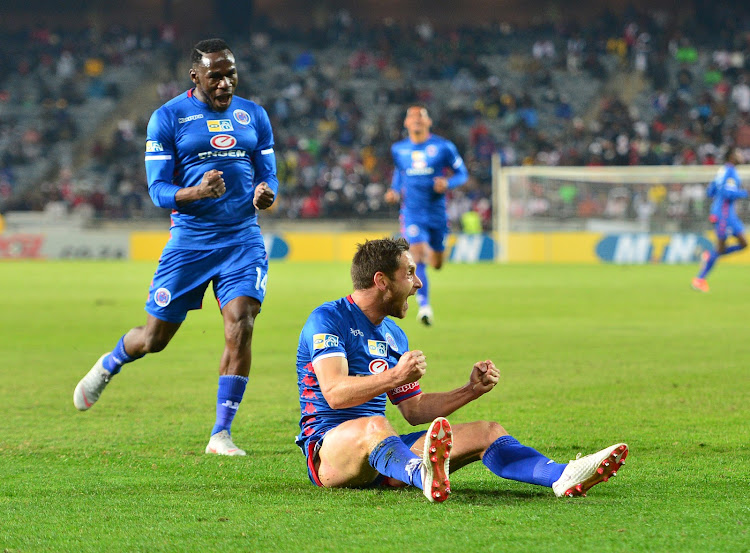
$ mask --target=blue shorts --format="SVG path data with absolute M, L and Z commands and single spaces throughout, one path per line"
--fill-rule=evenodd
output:
M 718 238 L 724 240 L 730 235 L 736 236 L 740 235 L 744 235 L 744 225 L 737 215 L 732 214 L 724 217 L 717 217 L 716 215 L 712 215 L 709 220 L 714 224 L 715 231 Z
M 325 433 L 336 426 L 329 427 L 323 432 L 312 436 L 306 441 L 304 446 L 300 445 L 306 457 L 308 472 L 308 476 L 311 482 L 317 486 L 324 487 L 321 482 L 315 469 L 315 462 L 325 437 Z M 410 448 L 418 441 L 420 437 L 426 434 L 426 430 L 422 430 L 399 436 L 404 443 Z M 379 475 L 371 484 L 371 486 L 379 486 L 384 479 L 384 475 Z
M 449 233 L 449 228 L 447 222 L 441 221 L 437 221 L 433 223 L 427 224 L 415 221 L 405 216 L 401 216 L 401 235 L 408 241 L 410 245 L 414 244 L 427 242 L 432 250 L 436 252 L 444 252 L 446 240 Z
M 167 322 L 180 323 L 184 321 L 189 310 L 202 308 L 202 301 L 209 282 L 213 282 L 213 290 L 220 309 L 230 301 L 238 297 L 252 297 L 262 303 L 265 296 L 269 261 L 264 247 L 235 245 L 211 250 L 192 250 L 168 249 L 163 251 L 151 284 L 145 309 L 150 315 Z

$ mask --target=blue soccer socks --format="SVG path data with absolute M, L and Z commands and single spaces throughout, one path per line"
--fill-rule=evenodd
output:
M 143 355 L 134 357 L 129 355 L 126 351 L 124 345 L 124 334 L 119 340 L 112 352 L 105 356 L 102 362 L 102 366 L 109 372 L 114 375 L 120 372 L 121 367 L 125 364 L 132 362 L 143 357 Z
M 706 258 L 702 262 L 701 269 L 697 277 L 703 280 L 713 267 L 718 257 L 718 253 L 713 249 Z
M 224 430 L 231 434 L 231 425 L 244 394 L 248 380 L 248 377 L 236 375 L 223 375 L 219 377 L 216 410 L 216 421 L 211 434 L 212 435 Z
M 551 487 L 553 482 L 557 481 L 565 468 L 567 464 L 558 464 L 551 460 L 532 448 L 523 445 L 511 436 L 507 435 L 499 438 L 488 447 L 484 454 L 482 461 L 494 474 L 503 478 L 547 487 Z
M 399 436 L 394 435 L 387 438 L 378 444 L 369 455 L 369 464 L 381 474 L 422 489 L 423 488 L 421 471 L 422 463 L 421 457 L 415 455 Z
M 720 255 L 726 255 L 739 251 L 743 250 L 745 247 L 739 244 L 735 244 L 726 248 L 724 252 Z
M 704 252 L 704 256 L 708 253 L 708 255 L 703 258 L 700 271 L 696 278 L 701 279 L 705 279 L 708 274 L 713 268 L 718 258 L 719 257 L 731 254 L 746 248 L 740 244 L 735 244 L 725 248 L 724 252 L 718 253 L 715 249 L 709 252 Z
M 416 275 L 422 283 L 422 286 L 416 293 L 417 304 L 421 307 L 429 305 L 429 290 L 426 267 L 426 263 L 417 263 L 416 268 Z

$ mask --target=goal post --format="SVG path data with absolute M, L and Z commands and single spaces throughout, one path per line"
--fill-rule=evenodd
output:
M 512 237 L 543 233 L 629 233 L 633 235 L 673 235 L 689 233 L 703 236 L 710 228 L 707 219 L 711 201 L 705 195 L 706 186 L 716 175 L 721 166 L 593 166 L 571 167 L 547 166 L 502 166 L 497 153 L 492 159 L 493 231 L 498 244 L 496 259 L 500 263 L 516 260 L 511 247 Z M 750 184 L 750 165 L 741 165 L 736 167 L 743 183 Z M 747 201 L 735 204 L 740 218 L 747 210 Z

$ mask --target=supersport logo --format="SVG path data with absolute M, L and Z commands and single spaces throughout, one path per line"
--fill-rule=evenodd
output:
M 236 138 L 230 135 L 224 134 L 219 134 L 211 138 L 210 143 L 214 148 L 221 150 L 227 150 L 232 148 L 236 146 L 237 142 Z

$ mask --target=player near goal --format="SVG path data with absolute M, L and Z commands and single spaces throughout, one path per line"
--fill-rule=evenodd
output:
M 426 267 L 427 261 L 436 271 L 442 267 L 444 260 L 445 241 L 449 231 L 446 209 L 446 191 L 463 185 L 469 178 L 468 171 L 456 147 L 451 141 L 430 132 L 432 121 L 426 108 L 420 105 L 412 105 L 407 108 L 404 124 L 409 137 L 393 144 L 391 150 L 394 166 L 392 183 L 384 198 L 390 203 L 401 203 L 400 218 L 401 233 L 409 242 L 412 255 L 416 263 L 418 276 L 423 285 L 417 293 L 417 301 L 419 305 L 418 320 L 429 326 L 433 321 L 433 311 L 430 305 Z M 447 177 L 444 171 L 449 171 L 453 174 Z
M 198 43 L 192 48 L 190 74 L 194 87 L 166 103 L 153 113 L 148 125 L 145 158 L 149 192 L 156 206 L 173 209 L 170 237 L 162 253 L 148 294 L 146 325 L 133 328 L 120 338 L 113 350 L 101 356 L 74 390 L 74 406 L 80 410 L 87 410 L 97 401 L 107 385 L 125 364 L 165 348 L 183 323 L 189 310 L 200 308 L 210 281 L 223 318 L 225 343 L 220 361 L 215 423 L 205 453 L 226 455 L 246 455 L 231 439 L 231 425 L 245 391 L 251 364 L 251 346 L 254 324 L 265 295 L 268 263 L 264 242 L 257 220 L 257 211 L 271 207 L 278 189 L 272 129 L 266 111 L 254 102 L 235 96 L 238 77 L 234 54 L 222 39 L 208 39 Z
M 713 199 L 709 219 L 714 227 L 716 235 L 716 249 L 710 252 L 706 251 L 702 253 L 702 262 L 698 275 L 692 279 L 692 286 L 696 291 L 709 292 L 709 287 L 706 278 L 720 256 L 728 255 L 746 248 L 747 242 L 744 233 L 744 226 L 737 214 L 734 204 L 736 200 L 748 197 L 748 192 L 741 187 L 741 181 L 736 169 L 736 165 L 740 159 L 737 151 L 733 149 L 728 152 L 724 165 L 718 171 L 716 176 L 709 185 L 706 192 L 707 196 Z M 727 239 L 733 235 L 737 243 L 727 247 Z
M 428 369 L 424 352 L 410 349 L 406 335 L 390 317 L 405 318 L 409 300 L 422 286 L 405 238 L 370 240 L 359 246 L 350 267 L 354 291 L 346 297 L 320 305 L 310 315 L 301 332 L 297 354 L 297 371 L 301 417 L 297 443 L 306 457 L 309 479 L 320 487 L 364 487 L 381 484 L 395 486 L 411 485 L 421 489 L 430 502 L 443 502 L 451 492 L 449 472 L 479 460 L 498 477 L 550 487 L 558 497 L 584 495 L 589 488 L 615 475 L 628 454 L 627 444 L 619 443 L 566 464 L 557 463 L 535 450 L 516 441 L 498 422 L 480 421 L 451 425 L 445 417 L 494 389 L 500 374 L 491 359 L 475 362 L 465 385 L 447 392 L 422 393 L 419 381 Z M 385 417 L 386 397 L 394 404 L 411 425 L 429 424 L 429 429 L 399 436 Z

